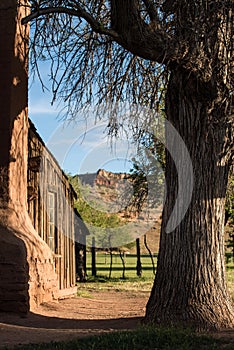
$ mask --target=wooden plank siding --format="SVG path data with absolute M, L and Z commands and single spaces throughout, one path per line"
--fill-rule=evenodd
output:
M 75 287 L 76 282 L 75 259 L 75 244 L 74 221 L 74 198 L 76 195 L 66 176 L 59 166 L 56 160 L 46 147 L 43 141 L 38 134 L 34 125 L 30 122 L 29 134 L 28 141 L 29 145 L 28 158 L 28 211 L 33 224 L 38 234 L 49 246 L 54 254 L 54 259 L 55 269 L 58 276 L 59 287 L 60 291 Z

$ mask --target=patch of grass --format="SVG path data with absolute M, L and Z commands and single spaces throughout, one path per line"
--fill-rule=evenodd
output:
M 95 277 L 89 277 L 85 283 L 78 283 L 78 290 L 82 292 L 83 291 L 106 291 L 110 290 L 117 291 L 122 291 L 142 293 L 148 293 L 151 291 L 154 279 L 153 277 L 149 278 L 145 277 L 135 277 L 123 279 L 119 278 L 112 278 L 110 279 L 103 276 L 99 276 Z
M 110 254 L 106 253 L 98 252 L 96 254 L 96 267 L 98 275 L 106 278 L 109 276 L 110 260 Z M 132 278 L 137 277 L 136 272 L 137 258 L 135 254 L 125 254 L 125 261 L 126 266 L 125 277 L 128 278 Z M 154 276 L 152 267 L 152 263 L 149 255 L 145 255 L 141 255 L 142 271 L 142 276 L 148 278 L 153 278 Z M 118 253 L 114 252 L 113 255 L 113 261 L 111 277 L 120 279 L 122 276 L 122 272 L 123 268 L 121 259 Z M 87 251 L 87 272 L 89 276 L 91 273 L 91 253 Z M 157 262 L 156 255 L 154 258 L 155 266 Z
M 142 327 L 135 331 L 117 332 L 96 336 L 73 340 L 68 342 L 54 342 L 47 344 L 40 344 L 36 345 L 34 344 L 17 347 L 17 349 L 26 350 L 93 350 L 103 350 L 107 349 L 116 350 L 175 350 L 216 350 L 220 349 L 222 345 L 225 345 L 225 349 L 229 350 L 234 349 L 222 341 L 209 337 L 195 334 L 188 330 L 156 328 L 150 327 Z
M 92 300 L 93 296 L 85 289 L 78 289 L 77 291 L 77 295 L 78 297 L 87 298 L 91 298 Z

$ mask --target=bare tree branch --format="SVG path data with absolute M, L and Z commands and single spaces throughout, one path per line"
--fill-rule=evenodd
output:
M 80 17 L 86 20 L 90 25 L 93 30 L 97 33 L 107 35 L 111 37 L 117 41 L 118 43 L 119 39 L 119 35 L 114 31 L 110 29 L 106 28 L 99 22 L 90 14 L 79 6 L 77 5 L 76 4 L 76 9 L 67 8 L 63 7 L 50 7 L 38 9 L 37 11 L 33 12 L 28 16 L 22 19 L 22 24 L 25 24 L 32 20 L 40 17 L 41 16 L 50 14 L 61 13 L 66 14 L 77 17 Z
M 83 106 L 89 104 L 94 101 L 112 103 L 119 101 L 126 101 L 131 104 L 155 105 L 165 89 L 168 79 L 168 74 L 171 68 L 179 67 L 194 75 L 197 79 L 209 82 L 214 71 L 220 71 L 220 78 L 228 86 L 233 86 L 233 72 L 230 67 L 233 49 L 233 45 L 231 40 L 224 41 L 233 35 L 232 12 L 225 17 L 229 5 L 228 1 L 209 2 L 202 0 L 189 1 L 185 3 L 181 0 L 172 1 L 168 0 L 69 0 L 33 0 L 31 4 L 31 15 L 23 19 L 23 23 L 32 20 L 31 29 L 35 28 L 32 55 L 33 67 L 37 67 L 37 60 L 50 58 L 51 64 L 51 77 L 54 99 L 60 98 L 68 104 L 68 110 L 74 114 Z M 226 52 L 226 61 L 221 64 L 215 59 L 222 50 L 221 46 L 213 45 L 218 35 L 221 39 L 223 47 Z M 227 70 L 223 70 L 223 64 L 227 66 Z M 113 122 L 114 130 L 118 123 Z M 207 18 L 212 18 L 211 25 Z M 223 22 L 222 18 L 226 18 L 227 23 Z
M 32 13 L 21 21 L 24 24 L 37 18 L 51 14 L 65 14 L 84 19 L 96 33 L 108 36 L 124 47 L 127 50 L 140 57 L 160 63 L 166 63 L 170 61 L 181 59 L 186 51 L 185 46 L 181 41 L 179 45 L 177 41 L 163 29 L 159 25 L 159 21 L 157 17 L 157 11 L 154 7 L 154 4 L 149 1 L 144 1 L 152 23 L 149 24 L 145 23 L 140 14 L 138 4 L 135 0 L 111 0 L 111 28 L 109 28 L 83 8 L 75 1 L 74 7 L 66 6 L 46 6 L 44 7 L 39 4 L 32 9 Z M 157 26 L 153 26 L 151 25 L 157 21 Z
M 139 2 L 134 0 L 111 0 L 112 28 L 120 35 L 122 43 L 121 44 L 128 50 L 134 54 L 143 58 L 148 59 L 162 63 L 166 63 L 175 59 L 179 59 L 185 50 L 180 50 L 180 49 L 176 41 L 164 30 L 153 27 L 144 21 L 140 14 Z M 155 19 L 156 14 L 154 10 L 154 6 L 152 3 L 149 9 L 151 16 L 154 14 Z
M 151 21 L 154 22 L 156 22 L 159 26 L 159 17 L 154 5 L 152 1 L 148 0 L 143 0 L 144 3 L 147 11 L 149 15 Z

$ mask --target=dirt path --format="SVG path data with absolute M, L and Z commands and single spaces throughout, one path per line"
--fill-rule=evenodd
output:
M 34 343 L 66 340 L 83 336 L 108 332 L 115 330 L 132 329 L 136 327 L 144 315 L 146 303 L 150 294 L 141 292 L 140 296 L 133 292 L 100 291 L 98 292 L 90 292 L 89 298 L 80 297 L 69 299 L 43 305 L 25 318 L 10 314 L 0 314 L 0 348 L 4 346 L 13 346 L 19 344 Z
M 0 348 L 7 346 L 11 347 L 21 344 L 68 340 L 89 335 L 95 335 L 111 331 L 133 329 L 137 327 L 145 313 L 145 307 L 149 296 L 148 292 L 138 292 L 115 291 L 90 291 L 87 297 L 78 297 L 51 303 L 44 304 L 32 312 L 25 318 L 11 314 L 0 314 Z M 213 334 L 213 336 L 226 339 L 227 343 L 234 345 L 234 330 L 230 330 Z

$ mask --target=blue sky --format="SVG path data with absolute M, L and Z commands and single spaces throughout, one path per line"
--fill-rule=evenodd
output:
M 52 152 L 64 170 L 73 174 L 92 172 L 97 172 L 98 169 L 103 168 L 110 171 L 117 172 L 126 172 L 132 167 L 131 160 L 136 152 L 126 139 L 118 140 L 111 145 L 106 136 L 105 131 L 107 123 L 103 122 L 95 123 L 92 115 L 89 116 L 88 122 L 81 116 L 75 121 L 69 124 L 60 120 L 59 113 L 62 109 L 62 105 L 51 106 L 52 95 L 50 91 L 42 91 L 42 87 L 38 77 L 34 81 L 29 81 L 29 117 L 35 125 L 39 133 L 46 144 Z M 48 65 L 44 64 L 41 67 L 41 74 L 46 86 L 50 87 L 48 77 L 49 69 Z

